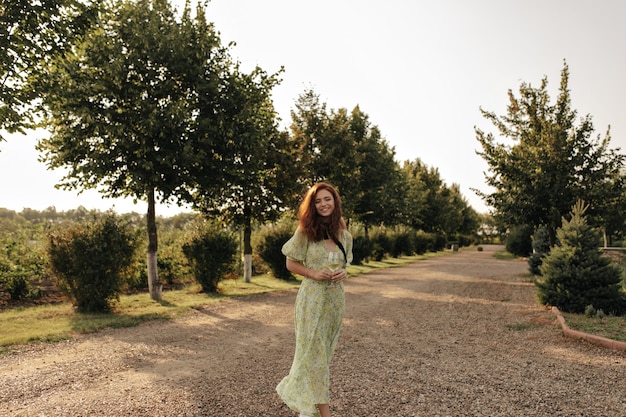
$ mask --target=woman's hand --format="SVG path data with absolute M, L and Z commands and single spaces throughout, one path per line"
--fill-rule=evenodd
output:
M 287 260 L 287 268 L 292 272 L 297 273 L 305 277 L 320 282 L 327 281 L 334 284 L 343 282 L 347 277 L 347 271 L 343 268 L 333 272 L 327 268 L 316 270 L 308 268 L 299 263 L 291 260 Z
M 316 270 L 309 269 L 308 277 L 316 281 L 328 281 L 334 284 L 341 283 L 346 279 L 347 275 L 347 271 L 344 269 L 340 269 L 334 272 L 326 268 L 322 269 Z
M 347 272 L 346 270 L 342 268 L 334 272 L 328 271 L 330 274 L 329 281 L 333 283 L 334 284 L 338 284 L 344 281 L 347 277 Z

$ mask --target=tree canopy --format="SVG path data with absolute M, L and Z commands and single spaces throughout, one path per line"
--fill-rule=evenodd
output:
M 38 73 L 41 64 L 64 52 L 72 43 L 74 39 L 81 35 L 91 25 L 96 13 L 96 2 L 83 2 L 75 0 L 41 0 L 36 2 L 21 0 L 3 0 L 1 4 L 0 21 L 0 131 L 21 132 L 35 124 L 32 102 L 39 97 L 39 92 L 29 87 L 28 78 Z M 0 140 L 4 139 L 0 134 Z
M 401 206 L 397 203 L 402 194 L 398 189 L 401 184 L 401 178 L 393 149 L 382 136 L 380 130 L 370 122 L 369 117 L 357 106 L 349 113 L 345 107 L 335 110 L 328 110 L 326 104 L 320 102 L 319 97 L 314 91 L 308 90 L 303 93 L 296 102 L 296 108 L 292 113 L 291 131 L 294 148 L 298 150 L 297 162 L 301 165 L 301 182 L 303 186 L 322 180 L 331 182 L 340 190 L 344 203 L 343 207 L 347 217 L 363 222 L 366 226 L 384 223 L 393 224 L 399 221 L 399 210 Z
M 63 167 L 70 169 L 59 186 L 69 189 L 97 188 L 107 197 L 129 197 L 145 201 L 154 189 L 162 200 L 174 199 L 189 200 L 189 192 L 185 185 L 194 166 L 211 164 L 220 150 L 220 142 L 212 133 L 210 125 L 214 115 L 220 111 L 220 84 L 228 70 L 228 58 L 212 25 L 206 22 L 203 9 L 199 8 L 195 20 L 187 7 L 180 22 L 166 0 L 140 0 L 135 3 L 122 1 L 114 10 L 103 10 L 97 28 L 89 32 L 73 51 L 52 62 L 38 84 L 44 92 L 43 101 L 49 115 L 48 124 L 53 126 L 51 138 L 42 140 L 39 146 L 43 159 L 51 169 Z
M 495 190 L 490 193 L 478 192 L 488 205 L 495 209 L 495 215 L 506 225 L 548 226 L 552 237 L 562 218 L 579 198 L 588 201 L 590 205 L 588 213 L 590 220 L 601 226 L 614 229 L 622 226 L 624 219 L 618 207 L 624 203 L 623 176 L 622 172 L 624 157 L 615 149 L 610 148 L 610 129 L 604 137 L 591 137 L 594 131 L 591 116 L 587 115 L 577 122 L 577 112 L 571 108 L 568 67 L 565 63 L 562 70 L 558 97 L 553 105 L 550 100 L 547 77 L 543 79 L 539 88 L 533 88 L 530 84 L 522 83 L 517 97 L 509 90 L 509 102 L 506 115 L 500 116 L 481 109 L 483 116 L 493 124 L 508 143 L 498 143 L 492 133 L 486 133 L 476 127 L 476 136 L 483 150 L 477 153 L 483 157 L 489 166 L 489 172 L 485 174 L 487 184 Z
M 291 128 L 293 147 L 298 152 L 295 160 L 300 167 L 300 183 L 304 185 L 323 180 L 333 183 L 341 192 L 345 216 L 362 224 L 366 231 L 372 226 L 379 225 L 391 226 L 403 224 L 429 232 L 439 233 L 450 237 L 460 233 L 472 234 L 478 227 L 478 216 L 462 196 L 458 185 L 447 186 L 441 178 L 437 169 L 428 167 L 419 160 L 414 162 L 406 161 L 402 168 L 395 159 L 395 151 L 383 137 L 379 128 L 371 122 L 368 115 L 357 106 L 350 113 L 344 108 L 330 111 L 313 90 L 307 90 L 299 98 L 293 111 Z

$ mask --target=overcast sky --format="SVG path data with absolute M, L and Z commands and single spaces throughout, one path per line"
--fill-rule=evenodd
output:
M 331 109 L 361 107 L 395 150 L 397 161 L 421 159 L 428 166 L 437 168 L 446 184 L 457 183 L 470 205 L 480 212 L 489 210 L 471 189 L 486 190 L 484 172 L 488 166 L 476 152 L 478 148 L 474 127 L 497 133 L 481 116 L 479 107 L 503 115 L 506 111 L 508 89 L 516 92 L 523 81 L 538 88 L 543 77 L 548 78 L 552 99 L 556 98 L 564 61 L 569 65 L 572 106 L 580 117 L 591 114 L 597 134 L 603 136 L 611 125 L 612 147 L 626 150 L 626 123 L 623 100 L 626 95 L 626 58 L 621 45 L 626 37 L 626 0 L 430 0 L 315 0 L 212 0 L 207 6 L 208 18 L 220 33 L 223 43 L 236 42 L 230 53 L 248 70 L 257 65 L 272 74 L 284 66 L 283 81 L 274 91 L 274 103 L 284 124 L 288 124 L 295 99 L 306 89 L 312 88 Z M 53 205 L 59 210 L 73 209 L 81 205 L 89 209 L 146 212 L 147 203 L 104 199 L 96 192 L 77 193 L 55 190 L 54 185 L 62 176 L 61 172 L 48 170 L 38 161 L 34 146 L 44 131 L 23 136 L 12 136 L 8 142 L 0 143 L 1 207 L 19 211 L 26 207 L 41 210 Z M 157 214 L 170 216 L 181 209 L 159 205 Z M 172 3 L 182 8 L 184 0 L 177 0 Z

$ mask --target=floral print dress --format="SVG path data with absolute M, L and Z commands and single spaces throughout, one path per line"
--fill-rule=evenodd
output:
M 290 372 L 276 387 L 277 392 L 286 405 L 296 412 L 310 416 L 320 416 L 316 404 L 329 404 L 329 385 L 330 381 L 329 366 L 337 343 L 345 308 L 345 302 L 343 284 L 328 288 L 328 282 L 319 282 L 312 279 L 304 278 L 300 286 L 295 303 L 295 322 L 296 344 L 294 357 Z M 311 269 L 324 269 L 329 251 L 324 241 L 311 242 L 304 233 L 297 230 L 290 240 L 286 242 L 281 251 L 288 258 L 296 261 Z M 340 240 L 346 251 L 348 265 L 352 260 L 352 237 L 348 231 L 343 230 Z M 336 246 L 335 251 L 341 250 Z

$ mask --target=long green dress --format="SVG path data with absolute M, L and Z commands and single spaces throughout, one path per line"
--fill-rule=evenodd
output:
M 320 416 L 315 404 L 329 404 L 329 365 L 337 343 L 345 308 L 343 283 L 329 288 L 327 282 L 319 282 L 312 279 L 304 278 L 300 286 L 295 303 L 295 322 L 296 344 L 294 357 L 290 372 L 276 387 L 277 392 L 286 405 L 296 412 L 310 416 Z M 288 258 L 299 262 L 311 269 L 323 269 L 327 261 L 329 251 L 324 241 L 311 242 L 304 233 L 297 230 L 290 240 L 286 242 L 281 251 Z M 352 237 L 348 231 L 343 230 L 340 240 L 346 251 L 348 265 L 352 260 Z M 340 251 L 339 247 L 334 250 Z

